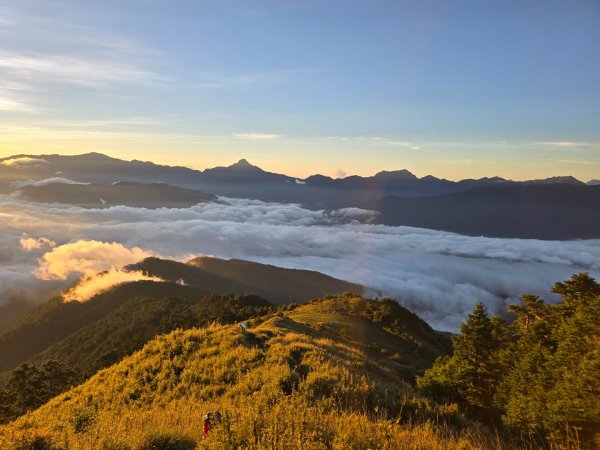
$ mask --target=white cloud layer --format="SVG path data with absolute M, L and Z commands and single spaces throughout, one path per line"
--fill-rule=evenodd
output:
M 88 277 L 104 271 L 119 269 L 128 264 L 135 263 L 154 254 L 138 247 L 128 248 L 119 243 L 114 242 L 110 243 L 91 240 L 78 240 L 78 241 L 61 245 L 44 254 L 39 260 L 39 266 L 35 273 L 39 279 L 46 280 L 58 279 L 67 280 L 72 273 L 88 276 Z
M 78 301 L 82 302 L 90 299 L 97 294 L 105 291 L 116 285 L 129 282 L 145 280 L 162 282 L 162 278 L 148 276 L 139 271 L 133 271 L 127 272 L 120 270 L 111 270 L 89 277 L 84 277 L 73 287 L 64 293 L 63 297 L 65 301 Z
M 363 284 L 375 295 L 391 296 L 418 313 L 436 327 L 453 331 L 478 301 L 486 302 L 492 312 L 502 312 L 507 302 L 516 301 L 523 292 L 538 293 L 551 300 L 550 288 L 554 282 L 565 279 L 575 272 L 586 271 L 600 279 L 600 240 L 574 241 L 567 242 L 469 237 L 444 232 L 406 227 L 390 227 L 366 223 L 371 216 L 369 212 L 357 209 L 347 209 L 330 213 L 306 210 L 298 206 L 268 203 L 252 200 L 226 199 L 228 204 L 201 204 L 185 209 L 145 209 L 120 206 L 103 209 L 91 209 L 34 204 L 6 196 L 0 198 L 0 227 L 3 231 L 0 247 L 0 300 L 7 290 L 36 289 L 45 285 L 31 273 L 37 269 L 50 278 L 68 278 L 72 272 L 87 274 L 119 267 L 151 253 L 182 259 L 201 254 L 245 259 L 288 267 L 316 270 L 343 279 Z M 24 233 L 36 239 L 42 237 L 63 245 L 45 254 L 38 269 L 36 252 L 24 252 L 18 244 Z M 93 240 L 95 244 L 79 242 Z

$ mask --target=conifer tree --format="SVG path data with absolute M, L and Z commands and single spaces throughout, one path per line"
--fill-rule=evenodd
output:
M 572 305 L 576 303 L 587 302 L 596 297 L 600 296 L 600 285 L 586 272 L 580 272 L 582 273 L 572 275 L 571 279 L 563 282 L 557 282 L 551 291 L 560 295 L 564 304 L 567 305 Z
M 493 331 L 492 324 L 482 303 L 478 303 L 472 313 L 468 315 L 467 322 L 461 325 L 461 333 L 453 339 L 454 357 L 458 362 L 458 371 L 462 380 L 459 392 L 469 405 L 478 409 L 488 409 L 491 405 L 495 383 L 495 376 L 492 363 L 493 359 L 493 353 L 496 348 L 492 335 Z
M 424 374 L 417 382 L 419 387 L 425 391 L 439 398 L 445 393 L 447 399 L 456 399 L 465 406 L 468 412 L 481 418 L 492 420 L 496 412 L 493 406 L 493 398 L 502 374 L 503 360 L 500 356 L 500 352 L 507 344 L 506 340 L 508 336 L 505 322 L 499 317 L 491 320 L 483 304 L 479 302 L 468 316 L 466 322 L 461 325 L 460 334 L 453 337 L 453 356 L 438 359 L 433 367 Z

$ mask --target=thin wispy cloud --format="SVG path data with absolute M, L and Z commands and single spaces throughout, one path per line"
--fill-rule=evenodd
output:
M 110 128 L 114 127 L 119 128 L 126 127 L 130 127 L 134 128 L 139 127 L 146 127 L 150 126 L 154 127 L 164 125 L 168 118 L 161 116 L 135 116 L 131 117 L 119 117 L 102 119 L 76 120 L 69 120 L 47 121 L 44 125 L 50 129 L 71 128 L 79 129 L 82 128 L 86 129 L 101 128 Z
M 33 107 L 22 102 L 23 101 L 18 101 L 13 99 L 0 96 L 0 111 L 19 112 L 31 112 L 33 109 Z
M 23 79 L 27 80 L 31 83 L 50 83 L 73 84 L 83 86 L 100 86 L 112 83 L 135 84 L 157 81 L 162 79 L 154 74 L 137 66 L 118 61 L 105 60 L 94 58 L 84 58 L 67 55 L 44 55 L 38 54 L 27 55 L 8 52 L 0 52 L 0 67 L 5 77 Z
M 47 160 L 39 158 L 23 157 L 12 157 L 1 161 L 0 160 L 0 165 L 11 167 L 19 169 L 19 168 L 36 167 L 49 163 Z
M 293 68 L 291 69 L 280 69 L 241 73 L 203 72 L 197 74 L 197 80 L 192 86 L 198 89 L 217 88 L 238 88 L 261 87 L 267 87 L 290 83 L 306 78 L 318 72 L 316 69 L 308 68 Z
M 556 163 L 565 164 L 572 164 L 591 165 L 599 165 L 600 163 L 600 162 L 596 161 L 576 160 L 558 159 L 560 160 L 549 160 Z
M 62 89 L 66 86 L 81 89 L 95 89 L 111 87 L 134 86 L 138 88 L 166 82 L 168 78 L 155 70 L 156 53 L 147 47 L 125 37 L 121 32 L 100 27 L 94 24 L 93 18 L 82 14 L 86 7 L 67 7 L 49 2 L 55 14 L 44 14 L 28 4 L 15 3 L 3 6 L 0 16 L 0 111 L 45 113 L 54 111 L 64 105 L 64 94 L 74 91 Z M 27 36 L 26 43 L 22 36 Z
M 571 141 L 541 141 L 539 142 L 534 142 L 533 145 L 542 145 L 547 146 L 564 148 L 573 147 L 588 147 L 600 144 L 591 142 Z
M 7 6 L 3 5 L 1 6 L 0 7 L 0 25 L 5 26 L 10 26 L 15 24 L 15 19 L 13 15 L 10 11 Z
M 408 148 L 412 150 L 420 150 L 420 147 L 413 142 L 408 140 L 397 139 L 392 137 L 372 136 L 330 136 L 325 138 L 326 141 L 335 141 L 353 144 L 383 146 L 396 146 Z
M 248 133 L 234 133 L 232 136 L 237 139 L 248 140 L 260 141 L 277 139 L 282 135 L 272 133 L 252 132 Z

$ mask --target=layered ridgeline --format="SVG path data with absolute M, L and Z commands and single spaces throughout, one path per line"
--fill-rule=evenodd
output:
M 184 315 L 189 307 L 195 308 L 200 315 L 213 307 L 202 303 L 208 300 L 218 305 L 219 300 L 211 300 L 213 295 L 250 294 L 266 299 L 265 304 L 277 305 L 305 301 L 309 299 L 346 292 L 362 293 L 362 286 L 336 279 L 314 271 L 288 269 L 246 261 L 199 257 L 186 263 L 156 258 L 148 258 L 137 264 L 127 266 L 125 270 L 141 271 L 147 275 L 160 278 L 165 282 L 145 281 L 119 284 L 107 291 L 102 292 L 85 302 L 65 302 L 62 297 L 56 297 L 39 306 L 13 328 L 0 336 L 0 373 L 8 371 L 38 354 L 49 351 L 52 356 L 58 357 L 62 353 L 49 348 L 58 343 L 68 350 L 64 352 L 70 361 L 97 359 L 110 362 L 110 358 L 100 352 L 107 345 L 101 345 L 101 340 L 110 334 L 108 330 L 93 332 L 99 341 L 84 342 L 85 351 L 76 351 L 81 342 L 79 333 L 84 333 L 86 328 L 101 323 L 108 327 L 118 322 L 131 321 L 125 326 L 135 331 L 136 325 L 134 318 L 139 316 L 139 325 L 145 324 L 142 312 L 160 317 L 159 311 L 166 309 L 172 311 L 173 330 L 182 319 L 176 315 Z M 147 323 L 145 333 L 165 332 L 165 324 L 157 323 L 152 329 Z M 167 305 L 163 303 L 168 297 L 177 298 Z M 124 328 L 114 327 L 114 331 L 122 332 Z M 64 361 L 66 357 L 57 358 Z
M 152 258 L 126 268 L 162 278 L 165 282 L 141 281 L 120 284 L 83 302 L 73 301 L 65 302 L 62 297 L 56 297 L 38 307 L 12 329 L 0 336 L 0 388 L 11 380 L 44 378 L 48 380 L 48 389 L 35 398 L 23 402 L 13 395 L 0 402 L 5 405 L 4 412 L 0 411 L 0 420 L 10 419 L 33 407 L 38 406 L 54 394 L 62 392 L 68 385 L 50 380 L 68 375 L 73 382 L 80 382 L 100 369 L 108 366 L 137 350 L 146 342 L 156 336 L 178 328 L 186 329 L 205 325 L 212 322 L 232 323 L 273 310 L 273 305 L 297 302 L 347 291 L 362 293 L 362 286 L 335 279 L 316 272 L 290 269 L 237 260 L 222 260 L 214 258 L 197 258 L 187 263 Z M 40 371 L 45 361 L 54 361 L 61 364 L 52 366 Z M 16 367 L 24 363 L 28 366 Z
M 474 448 L 493 443 L 493 439 L 478 431 L 453 408 L 440 408 L 416 392 L 411 384 L 415 373 L 431 365 L 434 358 L 448 350 L 448 341 L 416 316 L 390 300 L 367 300 L 349 294 L 316 300 L 303 305 L 281 307 L 278 312 L 248 320 L 248 331 L 244 333 L 238 325 L 212 325 L 185 331 L 179 330 L 152 340 L 140 351 L 107 369 L 100 371 L 85 383 L 52 400 L 39 409 L 0 429 L 0 446 L 38 442 L 69 449 L 112 448 L 238 448 L 403 448 L 418 446 L 432 448 Z M 224 418 L 205 439 L 201 439 L 202 415 L 208 410 L 219 410 Z M 441 426 L 437 430 L 432 427 L 433 422 Z
M 383 171 L 369 177 L 353 176 L 335 179 L 321 175 L 314 175 L 301 180 L 285 175 L 268 172 L 243 160 L 227 167 L 218 167 L 201 171 L 180 167 L 169 167 L 141 161 L 125 161 L 95 153 L 75 156 L 47 155 L 19 155 L 0 159 L 0 194 L 13 194 L 30 201 L 63 203 L 96 208 L 118 205 L 145 207 L 187 207 L 197 203 L 215 201 L 214 195 L 289 203 L 298 203 L 313 209 L 332 209 L 348 207 L 361 207 L 379 212 L 375 221 L 390 225 L 404 225 L 452 231 L 464 234 L 499 237 L 549 239 L 579 239 L 600 237 L 600 228 L 591 226 L 600 219 L 600 187 L 595 180 L 585 183 L 568 176 L 518 182 L 497 177 L 451 181 L 430 176 L 418 177 L 406 170 Z

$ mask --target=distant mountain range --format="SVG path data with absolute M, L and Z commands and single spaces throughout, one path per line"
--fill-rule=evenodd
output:
M 472 235 L 549 239 L 600 238 L 600 227 L 594 227 L 600 216 L 600 180 L 585 183 L 571 176 L 517 182 L 497 177 L 452 181 L 429 176 L 419 178 L 407 170 L 383 171 L 371 177 L 352 176 L 336 179 L 319 174 L 302 179 L 265 171 L 243 159 L 229 167 L 218 167 L 201 171 L 180 167 L 163 166 L 148 162 L 120 160 L 96 153 L 75 156 L 47 155 L 18 155 L 0 159 L 0 193 L 15 193 L 32 201 L 66 203 L 89 207 L 99 207 L 117 204 L 148 207 L 185 207 L 196 203 L 215 200 L 214 195 L 287 203 L 299 203 L 310 209 L 332 209 L 348 207 L 361 207 L 379 212 L 378 222 L 390 225 L 406 225 L 451 231 Z
M 353 176 L 336 179 L 322 175 L 315 175 L 302 179 L 265 171 L 244 159 L 227 167 L 218 167 L 200 171 L 184 167 L 163 166 L 149 162 L 120 160 L 98 153 L 90 153 L 76 156 L 50 155 L 18 155 L 0 158 L 0 181 L 42 180 L 60 177 L 83 183 L 110 184 L 117 182 L 162 183 L 227 196 L 238 197 L 249 196 L 269 201 L 291 201 L 328 207 L 392 195 L 407 197 L 440 195 L 463 191 L 476 187 L 503 185 L 567 184 L 580 185 L 584 183 L 570 176 L 516 182 L 498 177 L 452 181 L 429 176 L 420 178 L 406 170 L 382 171 L 371 177 Z M 589 184 L 596 184 L 599 180 L 592 180 Z

